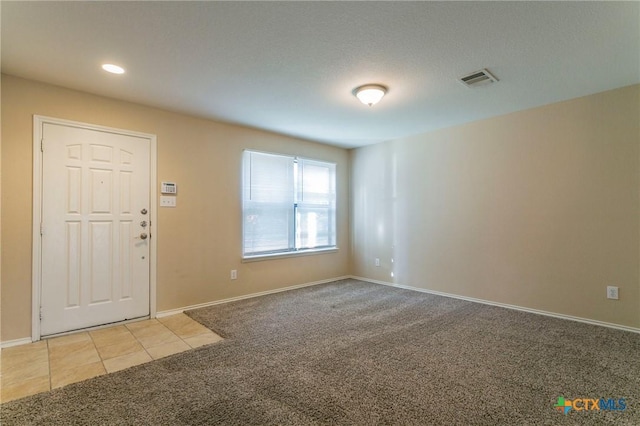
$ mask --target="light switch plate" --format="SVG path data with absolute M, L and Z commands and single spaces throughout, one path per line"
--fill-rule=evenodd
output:
M 173 196 L 161 196 L 160 199 L 160 207 L 176 207 L 176 201 L 177 197 Z

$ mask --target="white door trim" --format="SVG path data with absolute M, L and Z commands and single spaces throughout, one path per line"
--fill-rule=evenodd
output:
M 149 219 L 151 225 L 149 229 L 152 236 L 149 241 L 150 247 L 149 301 L 150 317 L 155 319 L 156 313 L 156 267 L 158 231 L 157 208 L 157 139 L 155 135 L 108 127 L 84 123 L 38 115 L 34 115 L 33 124 L 33 216 L 32 229 L 32 332 L 31 341 L 40 341 L 40 316 L 42 273 L 41 269 L 42 249 L 41 238 L 42 208 L 42 180 L 43 158 L 41 149 L 43 128 L 45 123 L 62 125 L 149 139 L 150 143 L 150 202 L 151 208 Z

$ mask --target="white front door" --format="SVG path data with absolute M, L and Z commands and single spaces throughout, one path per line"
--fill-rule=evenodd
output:
M 40 331 L 43 336 L 146 316 L 150 313 L 150 198 L 150 139 L 108 131 L 64 124 L 46 123 L 42 123 L 42 191 Z

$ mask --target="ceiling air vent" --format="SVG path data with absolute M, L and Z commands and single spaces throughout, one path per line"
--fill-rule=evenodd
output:
M 487 85 L 498 81 L 498 79 L 494 76 L 486 69 L 482 69 L 482 70 L 474 72 L 468 75 L 461 77 L 459 81 L 468 87 L 474 87 Z

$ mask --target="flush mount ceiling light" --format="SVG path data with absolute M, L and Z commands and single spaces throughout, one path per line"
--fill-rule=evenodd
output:
M 379 102 L 386 93 L 387 92 L 387 88 L 381 85 L 373 84 L 368 84 L 356 88 L 353 92 L 356 97 L 364 104 L 371 106 Z
M 117 74 L 122 74 L 126 71 L 121 67 L 113 64 L 102 64 L 102 69 L 110 73 Z

